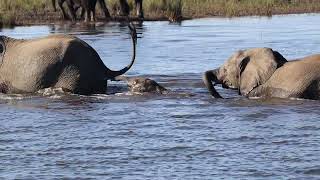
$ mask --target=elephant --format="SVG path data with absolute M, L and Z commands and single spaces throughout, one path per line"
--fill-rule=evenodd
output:
M 134 93 L 147 93 L 145 92 L 151 93 L 166 94 L 170 91 L 160 85 L 155 81 L 151 79 L 143 77 L 131 77 L 123 76 L 119 76 L 115 78 L 117 79 L 115 80 L 122 81 L 126 81 L 128 86 L 129 90 Z
M 78 0 L 76 1 L 79 3 L 76 3 L 72 0 L 58 0 L 58 4 L 63 14 L 63 18 L 66 20 L 69 19 L 69 18 L 66 11 L 65 10 L 63 6 L 64 2 L 66 2 L 69 10 L 71 14 L 71 18 L 74 22 L 76 19 L 76 12 L 79 7 L 80 9 L 80 4 Z M 55 0 L 51 0 L 53 1 L 53 4 L 55 4 Z
M 253 49 L 241 50 L 236 52 L 219 68 L 212 70 L 206 71 L 203 76 L 203 80 L 211 95 L 217 98 L 222 98 L 220 94 L 215 90 L 214 85 L 217 84 L 222 84 L 223 88 L 237 89 L 240 95 L 248 97 L 256 97 L 269 98 L 273 97 L 280 98 L 294 98 L 315 99 L 319 99 L 320 95 L 320 54 L 313 55 L 291 61 L 287 61 L 280 53 L 269 48 L 251 48 Z
M 81 15 L 82 18 L 85 14 L 85 21 L 92 20 L 94 21 L 95 19 L 95 8 L 97 1 L 97 0 L 58 0 L 58 3 L 61 10 L 63 14 L 64 19 L 69 19 L 65 10 L 63 7 L 63 3 L 66 2 L 71 15 L 72 22 L 76 20 L 76 13 L 79 8 L 83 9 L 82 10 Z M 106 5 L 105 0 L 98 0 L 98 1 L 103 12 L 104 12 L 105 18 L 110 18 L 110 14 L 108 10 Z M 55 4 L 55 2 L 52 3 Z M 54 1 L 56 0 L 51 0 Z
M 92 47 L 82 40 L 76 37 L 69 35 L 50 35 L 46 37 L 28 40 L 16 39 L 5 36 L 0 36 L 0 92 L 9 94 L 22 93 L 33 93 L 45 88 L 60 88 L 70 93 L 86 95 L 98 93 L 106 93 L 107 87 L 107 80 L 113 80 L 118 76 L 122 75 L 128 71 L 135 62 L 137 37 L 135 27 L 130 24 L 131 35 L 133 46 L 133 55 L 129 65 L 118 71 L 112 70 L 106 67 L 96 51 Z
M 63 7 L 63 3 L 66 2 L 69 10 L 71 14 L 71 18 L 74 22 L 76 19 L 76 14 L 77 10 L 81 7 L 82 8 L 81 17 L 86 13 L 85 21 L 86 21 L 91 18 L 93 21 L 95 18 L 95 8 L 97 0 L 58 0 L 58 2 L 59 6 L 62 11 L 64 19 L 69 19 L 67 14 L 64 8 Z M 126 16 L 128 16 L 130 12 L 130 9 L 128 4 L 126 0 L 119 0 L 120 6 L 120 14 Z M 135 0 L 135 5 L 137 16 L 140 18 L 144 18 L 143 7 L 143 1 L 141 0 Z M 100 6 L 104 13 L 106 19 L 110 18 L 111 17 L 105 2 L 105 0 L 98 0 Z M 55 0 L 52 0 L 52 3 L 55 11 Z
M 127 2 L 127 0 L 119 0 L 121 12 L 121 15 L 128 16 L 130 14 L 130 10 L 129 6 Z M 135 4 L 136 14 L 139 18 L 144 18 L 143 7 L 143 0 L 135 0 Z

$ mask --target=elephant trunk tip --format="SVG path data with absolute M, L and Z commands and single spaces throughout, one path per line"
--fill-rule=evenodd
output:
M 223 98 L 216 90 L 214 87 L 215 84 L 219 82 L 216 76 L 217 70 L 209 70 L 211 71 L 206 71 L 203 75 L 203 81 L 205 85 L 209 91 L 209 92 L 213 97 L 218 98 Z M 213 81 L 214 83 L 214 84 L 212 83 Z
M 113 71 L 108 69 L 107 72 L 107 78 L 113 80 L 118 76 L 125 74 L 133 65 L 135 61 L 136 55 L 136 50 L 137 38 L 137 34 L 135 26 L 131 23 L 130 22 L 128 26 L 130 30 L 131 39 L 132 39 L 133 52 L 131 61 L 129 65 L 122 69 L 118 71 Z

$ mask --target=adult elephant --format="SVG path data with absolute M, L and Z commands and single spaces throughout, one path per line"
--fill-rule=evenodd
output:
M 89 19 L 94 20 L 95 18 L 95 8 L 97 1 L 97 0 L 58 0 L 58 2 L 59 6 L 62 11 L 64 19 L 69 19 L 68 15 L 63 7 L 63 3 L 66 2 L 68 7 L 68 9 L 71 15 L 71 18 L 74 22 L 76 19 L 76 12 L 78 8 L 82 7 L 82 17 L 85 13 L 85 22 Z M 120 6 L 120 11 L 121 15 L 128 16 L 130 13 L 130 9 L 128 4 L 126 0 L 119 0 Z M 135 5 L 136 13 L 139 18 L 144 18 L 143 7 L 143 0 L 135 0 Z M 103 11 L 106 18 L 110 18 L 110 14 L 108 10 L 106 5 L 105 0 L 98 0 L 99 3 L 102 10 Z M 53 7 L 55 8 L 55 0 L 51 0 L 54 5 Z
M 297 98 L 320 99 L 320 55 L 313 55 L 292 61 L 288 61 L 279 53 L 269 48 L 255 48 L 242 51 L 239 51 L 234 54 L 219 68 L 205 72 L 203 80 L 211 95 L 217 98 L 221 98 L 220 94 L 215 90 L 214 85 L 217 84 L 221 84 L 225 88 L 237 89 L 240 95 L 243 95 L 249 97 L 271 97 L 288 98 L 292 97 Z
M 56 1 L 55 0 L 51 0 L 52 6 L 54 11 L 56 11 Z
M 119 0 L 120 5 L 121 15 L 128 16 L 130 14 L 130 10 L 127 0 Z M 135 0 L 135 4 L 136 14 L 139 18 L 144 18 L 143 7 L 143 0 Z
M 95 19 L 95 9 L 97 1 L 97 0 L 58 0 L 58 3 L 61 10 L 63 14 L 64 19 L 69 19 L 68 15 L 63 6 L 63 5 L 66 1 L 69 12 L 70 12 L 72 21 L 75 21 L 77 18 L 76 13 L 79 8 L 82 8 L 81 17 L 85 16 L 85 21 L 87 21 L 91 19 L 93 22 Z M 105 18 L 110 18 L 110 14 L 108 10 L 106 5 L 105 0 L 98 0 L 98 1 L 103 12 L 104 12 Z M 55 4 L 55 2 L 52 3 Z M 54 1 L 56 0 L 51 0 Z
M 112 80 L 128 71 L 133 65 L 135 58 L 136 33 L 135 29 L 132 25 L 130 26 L 133 45 L 133 56 L 130 64 L 124 68 L 118 71 L 113 71 L 106 67 L 95 50 L 85 42 L 73 36 L 65 35 L 53 35 L 42 38 L 30 40 L 20 40 L 11 38 L 4 36 L 0 36 L 0 92 L 5 93 L 30 93 L 35 92 L 41 89 L 50 87 L 57 88 L 61 88 L 67 91 L 78 94 L 82 94 L 105 93 L 107 88 L 107 80 L 110 79 Z

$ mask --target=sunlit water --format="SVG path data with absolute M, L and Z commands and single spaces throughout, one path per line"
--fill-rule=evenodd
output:
M 111 82 L 107 95 L 80 96 L 64 94 L 59 91 L 43 91 L 30 95 L 0 95 L 0 179 L 182 179 L 320 179 L 320 101 L 279 99 L 263 100 L 259 99 L 251 100 L 241 97 L 231 90 L 217 88 L 226 99 L 218 100 L 210 97 L 201 80 L 201 75 L 204 71 L 218 67 L 236 50 L 254 47 L 271 47 L 284 55 L 288 60 L 320 52 L 319 14 L 304 15 L 275 16 L 271 18 L 250 17 L 229 19 L 221 18 L 200 19 L 185 21 L 180 24 L 169 24 L 165 22 L 145 22 L 139 27 L 140 37 L 137 48 L 137 61 L 127 75 L 136 76 L 144 76 L 154 79 L 174 93 L 166 95 L 129 95 L 125 83 Z M 130 62 L 131 46 L 127 26 L 115 23 L 89 27 L 64 25 L 21 27 L 0 30 L 0 34 L 20 38 L 28 38 L 39 37 L 54 33 L 65 33 L 77 35 L 95 48 L 107 66 L 118 70 Z

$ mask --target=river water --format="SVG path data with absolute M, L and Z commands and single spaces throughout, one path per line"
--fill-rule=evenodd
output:
M 0 179 L 202 179 L 320 179 L 320 101 L 303 100 L 277 99 L 266 100 L 241 98 L 232 90 L 216 88 L 226 99 L 215 99 L 209 96 L 201 81 L 201 75 L 204 71 L 218 67 L 236 50 L 254 47 L 270 47 L 278 51 L 288 59 L 292 59 L 320 52 L 319 14 L 291 15 L 266 17 L 220 18 L 199 19 L 184 21 L 180 24 L 170 24 L 166 22 L 148 22 L 138 25 L 139 38 L 137 48 L 137 61 L 127 75 L 150 77 L 174 92 L 167 95 L 128 95 L 125 83 L 111 81 L 107 95 L 78 96 L 49 91 L 30 95 L 0 95 Z M 96 26 L 67 25 L 34 26 L 0 30 L 0 34 L 18 38 L 34 38 L 56 33 L 66 33 L 78 36 L 95 48 L 107 66 L 113 69 L 119 69 L 129 63 L 131 54 L 131 44 L 128 28 L 124 25 L 116 23 L 101 24 L 97 22 Z

